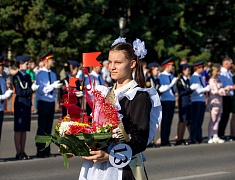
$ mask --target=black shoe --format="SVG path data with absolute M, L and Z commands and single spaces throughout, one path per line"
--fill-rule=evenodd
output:
M 38 152 L 36 155 L 37 158 L 46 158 L 46 155 L 43 153 L 42 152 Z
M 230 136 L 230 141 L 235 141 L 235 136 Z
M 1 158 L 0 157 L 0 162 L 6 162 L 6 160 Z
M 21 153 L 17 154 L 16 153 L 16 158 L 14 159 L 18 160 L 22 160 L 23 159 Z
M 154 143 L 150 143 L 146 146 L 149 147 L 154 147 Z
M 56 156 L 50 153 L 46 153 L 45 156 L 46 157 L 51 158 L 49 157 L 54 157 Z
M 156 148 L 160 148 L 161 145 L 159 144 L 154 144 L 153 147 Z
M 161 143 L 161 146 L 167 147 L 168 145 L 168 147 L 175 146 L 173 144 L 169 143 Z
M 192 141 L 192 139 L 189 144 L 196 144 L 196 141 Z
M 31 159 L 24 151 L 22 154 L 21 152 L 22 159 L 25 160 Z
M 184 145 L 184 144 L 183 140 L 177 140 L 175 144 L 176 146 L 180 145 Z
M 184 145 L 189 145 L 189 142 L 184 140 L 182 141 L 184 141 Z

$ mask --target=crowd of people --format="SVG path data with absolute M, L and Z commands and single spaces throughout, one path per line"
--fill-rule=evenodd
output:
M 196 63 L 190 66 L 186 59 L 182 59 L 176 71 L 175 61 L 173 57 L 166 60 L 161 63 L 155 62 L 146 63 L 142 61 L 147 52 L 143 46 L 138 44 L 136 51 L 131 44 L 125 42 L 125 38 L 120 38 L 115 41 L 110 50 L 108 60 L 100 61 L 103 66 L 94 66 L 90 68 L 91 83 L 88 79 L 82 72 L 82 64 L 74 60 L 69 60 L 65 63 L 62 71 L 58 75 L 51 70 L 55 65 L 54 54 L 52 50 L 44 54 L 40 59 L 38 65 L 27 56 L 17 56 L 15 62 L 15 68 L 12 68 L 13 65 L 7 65 L 5 57 L 1 55 L 0 62 L 0 134 L 1 139 L 2 124 L 4 117 L 4 101 L 12 95 L 13 89 L 16 94 L 14 105 L 14 129 L 15 133 L 14 137 L 16 152 L 16 160 L 25 160 L 31 158 L 25 153 L 26 136 L 26 132 L 30 131 L 31 111 L 32 101 L 34 101 L 34 107 L 38 114 L 38 126 L 36 135 L 51 134 L 55 110 L 55 105 L 56 99 L 60 94 L 60 100 L 66 92 L 63 87 L 69 87 L 69 79 L 72 77 L 77 78 L 76 85 L 78 91 L 76 95 L 78 99 L 78 106 L 82 106 L 80 99 L 85 96 L 82 92 L 81 85 L 89 87 L 92 83 L 96 86 L 101 85 L 105 87 L 112 87 L 109 96 L 114 95 L 113 99 L 117 99 L 118 94 L 122 94 L 123 101 L 118 102 L 121 109 L 120 111 L 123 115 L 123 124 L 127 133 L 131 135 L 130 145 L 134 154 L 140 158 L 138 154 L 145 150 L 146 146 L 170 146 L 174 145 L 170 142 L 171 126 L 177 103 L 178 106 L 178 125 L 175 145 L 185 145 L 199 143 L 203 142 L 202 126 L 205 112 L 208 111 L 210 115 L 210 120 L 208 126 L 207 143 L 224 143 L 226 140 L 225 131 L 231 114 L 230 127 L 231 129 L 229 138 L 235 140 L 235 97 L 234 93 L 235 85 L 235 67 L 231 58 L 224 58 L 221 65 L 202 61 Z M 91 151 L 92 157 L 82 157 L 88 161 L 84 163 L 83 168 L 87 169 L 95 165 L 90 162 L 107 162 L 108 152 L 100 151 Z M 45 147 L 45 143 L 36 143 L 36 157 L 41 158 L 52 157 L 50 146 Z M 129 165 L 123 172 L 123 176 L 134 178 Z M 91 108 L 88 103 L 84 107 L 88 116 L 92 113 Z M 161 124 L 157 124 L 152 118 L 162 116 Z M 138 132 L 132 131 L 133 124 L 142 130 Z M 189 139 L 183 138 L 187 128 L 190 136 Z M 156 126 L 160 132 L 160 137 L 156 140 L 156 130 Z M 153 89 L 159 96 L 153 101 Z M 67 115 L 66 109 L 62 107 L 62 117 Z M 160 108 L 156 112 L 152 111 L 156 106 L 157 103 Z M 88 172 L 81 171 L 82 176 L 89 176 Z M 137 39 L 136 44 L 143 43 Z M 34 99 L 32 99 L 32 93 L 35 93 Z M 142 103 L 146 104 L 144 111 Z M 117 169 L 112 169 L 111 172 L 116 172 Z M 143 171 L 141 176 L 145 176 L 145 171 Z M 142 47 L 140 54 L 137 50 Z M 135 95 L 126 95 L 127 92 Z M 155 127 L 150 127 L 151 123 Z M 92 97 L 93 94 L 87 94 Z M 93 169 L 95 174 L 96 169 Z
M 152 62 L 147 66 L 148 68 L 146 80 L 146 87 L 155 87 L 159 94 L 163 110 L 162 121 L 160 128 L 160 136 L 157 140 L 153 140 L 151 146 L 161 146 L 184 145 L 199 143 L 203 142 L 202 126 L 205 112 L 209 112 L 210 116 L 210 121 L 208 125 L 208 134 L 203 136 L 207 136 L 207 143 L 223 143 L 227 140 L 235 140 L 234 111 L 235 110 L 234 101 L 235 78 L 234 71 L 235 67 L 231 58 L 228 57 L 223 59 L 221 64 L 214 64 L 210 61 L 206 62 L 203 61 L 197 62 L 190 66 L 188 64 L 187 59 L 182 59 L 179 65 L 178 71 L 175 70 L 174 58 L 169 59 L 160 64 L 156 62 Z M 178 120 L 177 134 L 175 138 L 176 142 L 175 144 L 170 143 L 169 139 L 174 111 L 177 103 L 178 107 Z M 230 135 L 226 137 L 225 132 L 230 117 L 231 117 L 230 124 Z M 188 138 L 184 138 L 185 130 L 188 129 L 190 137 Z

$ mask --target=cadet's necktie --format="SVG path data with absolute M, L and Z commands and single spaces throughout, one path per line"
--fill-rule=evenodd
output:
M 50 71 L 48 71 L 48 76 L 50 84 L 52 83 L 51 80 Z M 50 93 L 52 96 L 53 92 L 53 91 L 51 91 Z
M 173 85 L 171 88 L 173 94 L 175 94 L 174 87 Z M 170 82 L 170 84 L 172 80 L 170 75 L 169 77 L 168 75 Z
M 103 85 L 101 82 L 100 76 L 102 75 L 98 75 L 98 77 L 99 85 Z
M 205 87 L 205 85 L 204 84 L 201 76 L 199 76 L 199 79 L 202 86 Z
M 1 85 L 0 87 L 0 95 L 4 94 L 2 92 Z M 4 103 L 4 100 L 2 100 L 1 103 Z

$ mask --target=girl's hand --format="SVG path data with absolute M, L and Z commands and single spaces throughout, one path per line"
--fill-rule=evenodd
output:
M 90 151 L 91 156 L 82 156 L 83 159 L 90 160 L 94 162 L 94 163 L 98 162 L 102 162 L 110 160 L 109 159 L 109 154 L 101 150 L 96 150 L 98 151 Z

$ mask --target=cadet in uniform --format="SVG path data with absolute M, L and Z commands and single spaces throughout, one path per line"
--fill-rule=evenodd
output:
M 150 76 L 146 76 L 146 87 L 149 88 L 154 87 L 157 91 L 160 97 L 159 87 L 160 87 L 159 74 L 159 67 L 160 65 L 156 62 L 152 62 L 147 65 L 147 69 L 149 70 L 148 72 Z M 148 146 L 149 147 L 156 146 L 160 140 L 160 138 L 155 142 L 154 138 Z M 160 130 L 160 125 L 159 127 L 159 132 Z
M 25 153 L 26 136 L 26 131 L 30 131 L 31 117 L 32 96 L 33 92 L 37 90 L 38 86 L 38 85 L 32 83 L 30 75 L 26 74 L 26 71 L 28 67 L 28 63 L 29 57 L 25 56 L 17 56 L 16 59 L 16 66 L 19 70 L 17 74 L 13 76 L 13 84 L 15 89 L 16 95 L 14 105 L 14 132 L 15 130 L 14 139 L 16 151 L 16 160 L 29 159 L 31 158 Z
M 4 62 L 4 58 L 2 55 L 0 58 L 0 142 L 1 142 L 2 126 L 3 121 L 4 117 L 5 101 L 8 98 L 12 95 L 13 91 L 9 89 L 10 90 L 6 90 L 6 81 L 3 77 L 2 74 L 3 76 Z M 6 160 L 4 160 L 0 158 L 0 162 L 4 162 Z
M 198 84 L 198 86 L 193 92 L 191 95 L 192 107 L 192 115 L 190 127 L 190 132 L 191 144 L 195 144 L 196 142 L 201 143 L 203 139 L 202 138 L 202 126 L 204 118 L 204 116 L 206 108 L 206 103 L 205 105 L 206 98 L 205 93 L 210 91 L 210 86 L 208 85 L 206 86 L 201 76 L 202 71 L 203 72 L 204 67 L 204 63 L 205 62 L 202 61 L 198 62 L 193 65 L 194 71 L 194 72 L 190 79 L 190 85 L 197 84 Z
M 45 54 L 41 57 L 41 61 L 43 61 L 44 65 L 44 67 L 40 70 L 36 76 L 36 82 L 39 86 L 38 91 L 37 89 L 38 105 L 38 124 L 37 135 L 40 135 L 51 134 L 52 129 L 55 110 L 55 102 L 58 91 L 57 89 L 61 88 L 62 84 L 60 81 L 57 81 L 56 75 L 52 70 L 51 72 L 51 67 L 53 67 L 55 62 L 54 59 L 54 54 L 52 50 L 51 50 Z M 52 156 L 50 152 L 50 147 L 49 145 L 46 149 L 44 143 L 36 143 L 37 148 L 37 152 L 36 156 L 42 158 L 48 157 Z
M 169 140 L 171 128 L 171 126 L 174 114 L 175 105 L 175 101 L 176 83 L 178 79 L 171 74 L 172 73 L 174 61 L 173 57 L 164 61 L 161 65 L 165 67 L 165 70 L 159 75 L 160 85 L 161 85 L 159 89 L 160 93 L 162 93 L 160 99 L 161 99 L 162 109 L 162 114 L 161 133 L 161 146 L 167 146 L 171 145 Z
M 189 77 L 190 73 L 190 66 L 187 64 L 182 64 L 180 65 L 179 66 L 179 79 L 177 83 L 178 96 L 178 106 L 179 114 L 178 112 L 179 118 L 179 119 L 177 131 L 177 137 L 176 145 L 187 145 L 188 143 L 183 139 L 186 127 L 189 122 L 190 122 L 191 118 L 191 94 L 195 88 L 196 89 L 198 86 L 198 84 L 195 84 L 190 87 Z
M 148 64 L 147 68 L 150 70 L 150 77 L 147 77 L 146 80 L 146 87 L 148 88 L 152 87 L 156 88 L 156 89 L 158 92 L 159 95 L 159 91 L 158 90 L 160 86 L 159 77 L 158 78 L 159 74 L 159 68 L 158 70 L 159 64 L 155 62 L 152 63 Z

